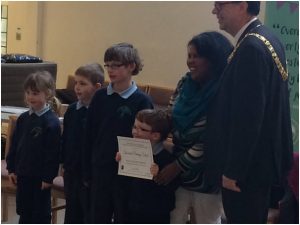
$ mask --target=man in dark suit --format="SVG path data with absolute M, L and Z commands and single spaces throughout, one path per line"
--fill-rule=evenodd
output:
M 271 31 L 264 26 L 256 17 L 260 9 L 260 2 L 241 2 L 217 1 L 212 12 L 217 16 L 220 28 L 233 36 L 236 41 L 236 46 L 228 60 L 228 64 L 222 76 L 222 80 L 208 119 L 208 133 L 209 141 L 205 155 L 207 162 L 207 178 L 210 183 L 214 184 L 218 182 L 222 187 L 222 196 L 224 209 L 228 223 L 266 223 L 271 185 L 275 182 L 283 181 L 291 167 L 292 151 L 292 137 L 286 63 L 284 47 Z

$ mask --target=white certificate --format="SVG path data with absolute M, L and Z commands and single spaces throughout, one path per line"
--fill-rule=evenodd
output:
M 152 148 L 150 140 L 141 139 L 135 138 L 122 137 L 118 136 L 119 151 L 121 155 L 121 160 L 119 161 L 119 165 L 118 174 L 128 176 L 141 178 L 148 179 L 152 179 L 153 175 L 150 172 L 150 168 L 153 162 L 153 157 Z

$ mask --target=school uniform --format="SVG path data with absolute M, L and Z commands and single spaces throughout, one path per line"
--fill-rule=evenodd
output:
M 65 220 L 64 222 L 68 224 L 79 224 L 87 222 L 88 211 L 87 204 L 87 191 L 83 184 L 82 177 L 82 155 L 83 143 L 85 132 L 85 128 L 87 112 L 87 106 L 83 105 L 79 101 L 70 105 L 67 110 L 64 116 L 64 128 L 62 136 L 62 160 L 64 171 L 64 189 L 66 200 Z
M 9 173 L 15 173 L 17 176 L 17 185 L 16 202 L 17 212 L 20 216 L 20 223 L 51 223 L 51 189 L 41 190 L 42 182 L 52 183 L 53 179 L 57 176 L 59 163 L 60 135 L 60 123 L 57 117 L 47 104 L 40 112 L 34 112 L 31 110 L 21 114 L 17 120 L 16 127 L 13 133 L 12 140 L 12 144 L 6 159 L 7 163 L 7 169 Z
M 144 93 L 139 90 L 134 81 L 130 88 L 120 93 L 115 92 L 111 84 L 107 88 L 98 90 L 95 94 L 88 109 L 86 139 L 84 153 L 84 179 L 90 183 L 91 192 L 90 200 L 91 198 L 91 223 L 111 223 L 113 213 L 114 222 L 119 223 L 126 223 L 127 217 L 127 193 L 129 180 L 125 177 L 117 178 L 117 171 L 118 165 L 115 160 L 115 156 L 118 149 L 117 136 L 132 137 L 132 128 L 137 112 L 143 109 L 153 108 L 150 98 Z
M 170 213 L 175 207 L 175 191 L 179 185 L 179 179 L 175 179 L 167 185 L 159 185 L 152 180 L 143 179 L 139 178 L 132 178 L 132 182 L 130 187 L 129 204 L 129 223 L 136 224 L 161 224 L 170 223 Z M 170 154 L 165 148 L 164 150 L 163 144 L 160 142 L 153 146 L 153 158 L 154 162 L 159 166 L 159 170 L 161 170 L 166 166 L 174 161 L 175 157 Z

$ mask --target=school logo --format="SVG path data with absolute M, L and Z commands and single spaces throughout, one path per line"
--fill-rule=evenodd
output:
M 40 127 L 35 127 L 31 130 L 30 134 L 35 138 L 37 138 L 41 133 L 42 135 L 42 128 Z
M 118 116 L 120 119 L 132 116 L 132 112 L 131 109 L 127 106 L 122 106 L 118 108 L 117 111 Z

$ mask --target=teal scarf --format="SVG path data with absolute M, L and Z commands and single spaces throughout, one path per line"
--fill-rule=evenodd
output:
M 213 79 L 207 82 L 202 86 L 200 86 L 199 82 L 193 80 L 190 73 L 187 73 L 181 89 L 175 101 L 172 117 L 173 117 L 173 123 L 174 129 L 180 131 L 178 132 L 183 133 L 188 130 L 193 126 L 195 122 L 205 115 L 207 114 L 208 106 L 212 98 L 215 94 L 217 89 L 218 83 L 219 83 L 217 79 Z

